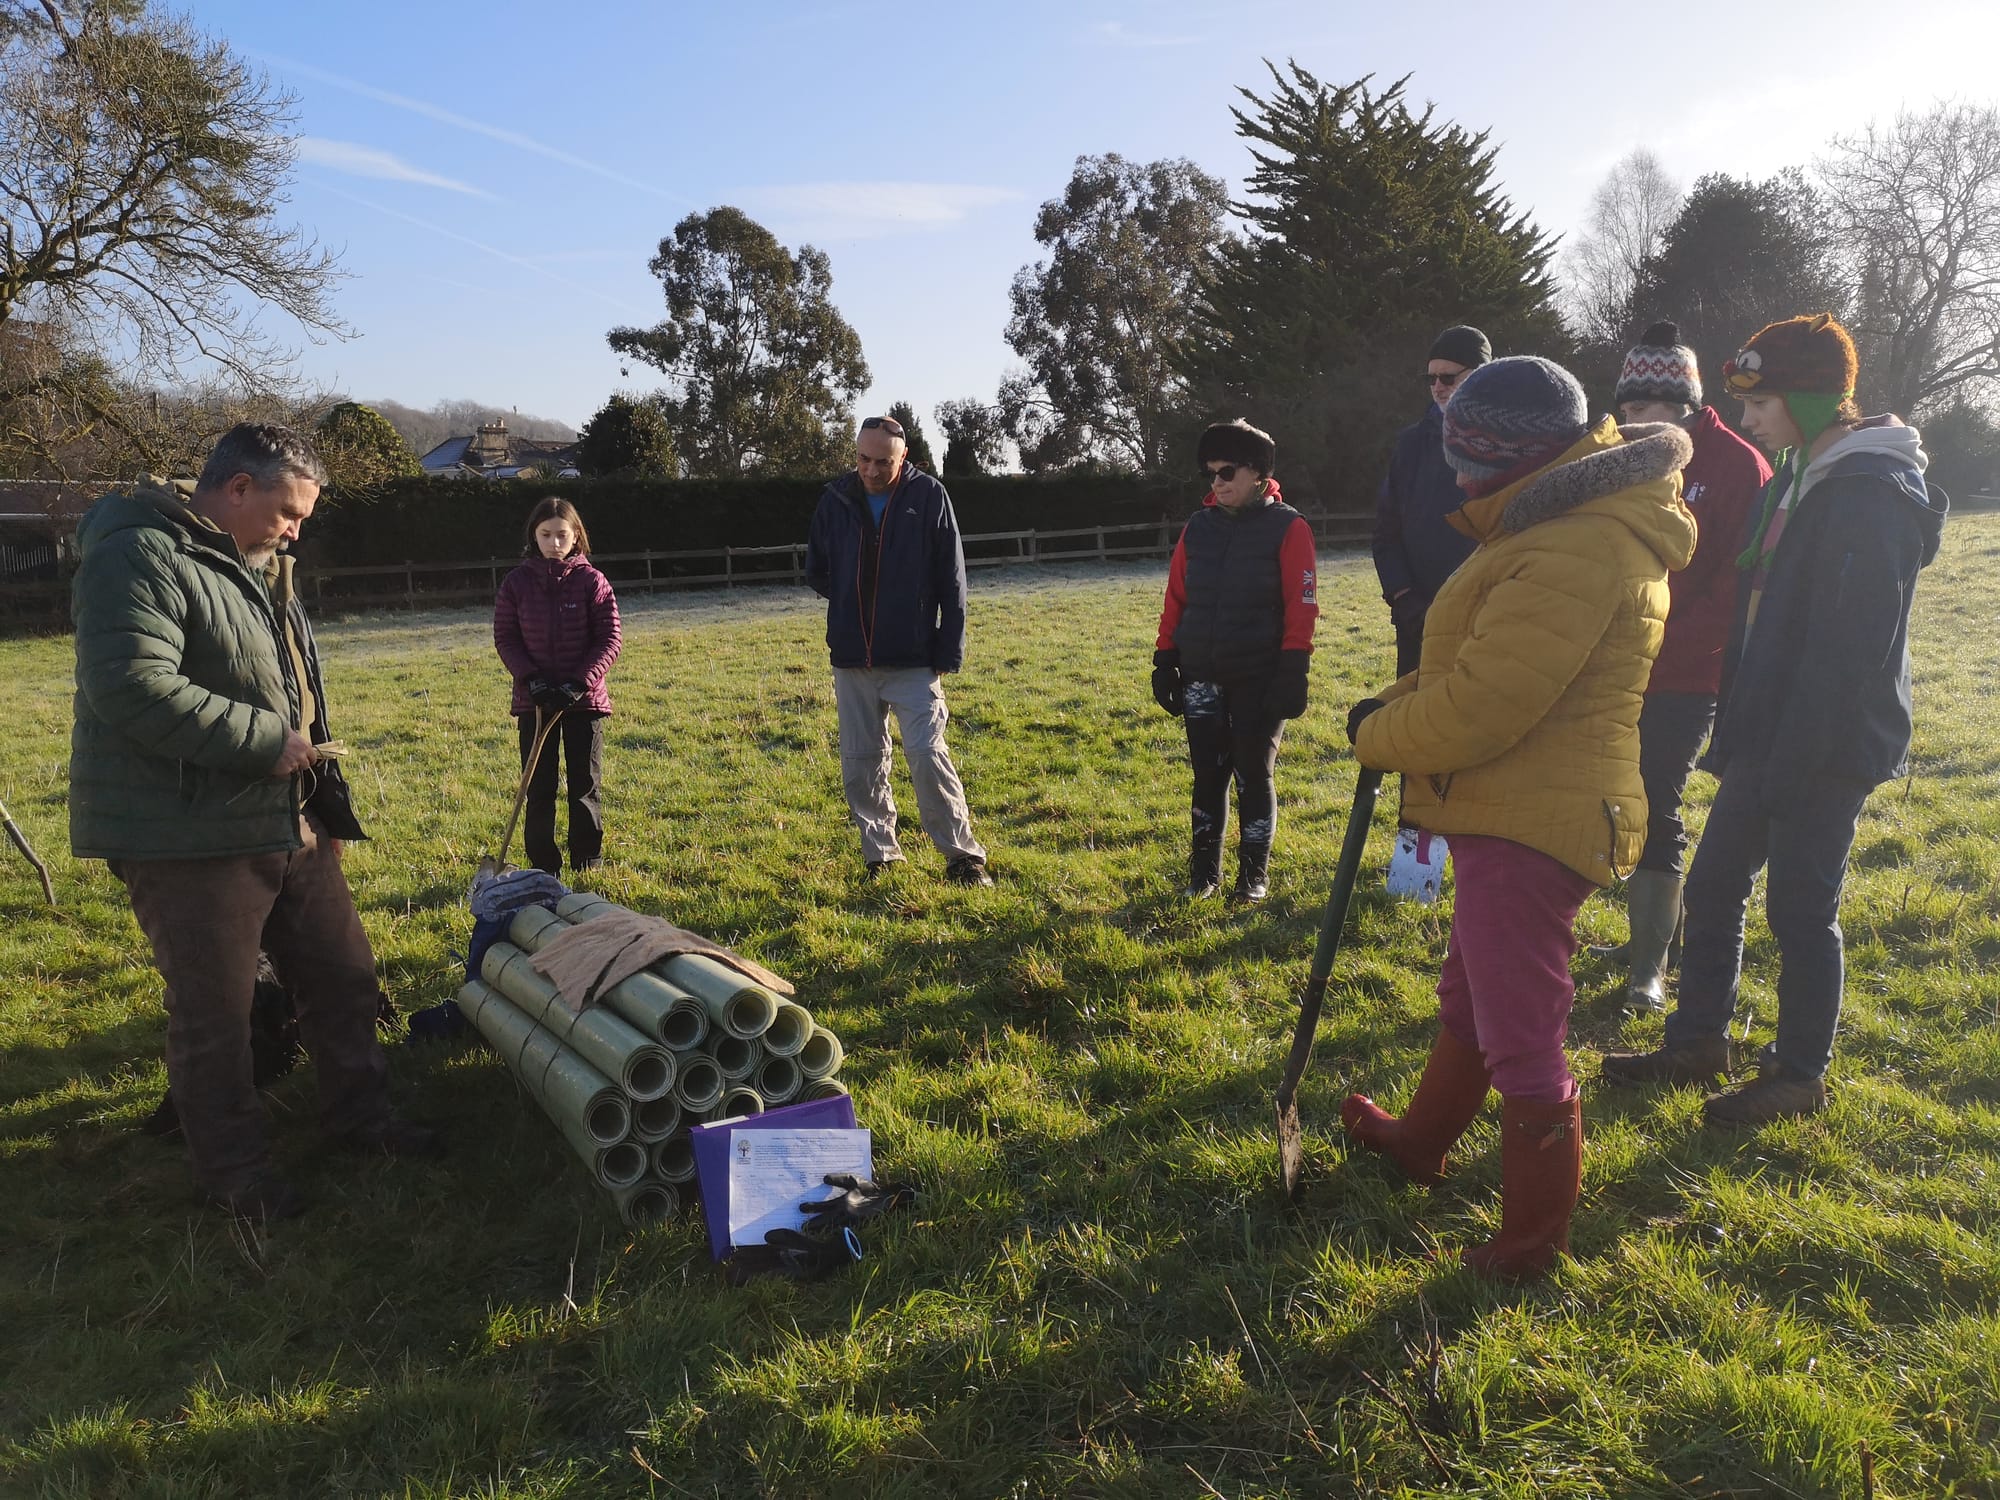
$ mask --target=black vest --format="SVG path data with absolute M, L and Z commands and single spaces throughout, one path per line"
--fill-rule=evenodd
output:
M 1219 505 L 1205 506 L 1190 519 L 1183 533 L 1185 604 L 1174 638 L 1184 675 L 1192 680 L 1226 682 L 1265 675 L 1275 668 L 1284 635 L 1284 597 L 1279 558 L 1283 540 L 1300 513 L 1279 500 L 1238 515 Z

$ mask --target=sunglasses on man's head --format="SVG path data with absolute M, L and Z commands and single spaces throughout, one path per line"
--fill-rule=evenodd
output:
M 1215 481 L 1226 483 L 1233 481 L 1237 474 L 1248 469 L 1248 465 L 1225 463 L 1212 468 L 1204 467 L 1203 471 L 1205 475 Z
M 906 436 L 901 422 L 889 417 L 869 417 L 860 424 L 863 431 L 880 429 L 895 437 L 902 438 Z
M 1427 373 L 1423 378 L 1426 384 L 1433 386 L 1441 386 L 1448 389 L 1454 386 L 1462 377 L 1465 371 L 1450 373 Z

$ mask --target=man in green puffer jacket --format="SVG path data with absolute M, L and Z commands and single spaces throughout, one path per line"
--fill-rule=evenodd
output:
M 282 549 L 311 514 L 327 474 L 308 442 L 285 427 L 241 424 L 222 437 L 190 492 L 154 480 L 98 501 L 78 528 L 81 561 L 71 590 L 77 661 L 70 797 L 72 852 L 105 861 L 124 884 L 165 983 L 167 1072 L 201 1195 L 245 1217 L 283 1218 L 304 1207 L 298 1193 L 274 1174 L 252 1075 L 250 1013 L 260 949 L 268 952 L 297 1009 L 301 1038 L 316 1064 L 323 1129 L 343 1148 L 428 1156 L 442 1150 L 438 1134 L 390 1114 L 386 1059 L 374 1029 L 381 998 L 371 951 L 340 864 L 340 841 L 362 836 L 337 767 L 314 749 L 330 740 L 316 649 Z

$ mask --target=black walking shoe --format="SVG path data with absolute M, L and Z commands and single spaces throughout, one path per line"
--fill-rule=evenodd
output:
M 975 887 L 990 887 L 994 883 L 983 858 L 975 855 L 966 855 L 953 859 L 946 864 L 945 875 L 948 880 L 958 884 Z
M 1623 1086 L 1658 1084 L 1681 1086 L 1692 1084 L 1705 1085 L 1730 1074 L 1730 1056 L 1726 1038 L 1705 1038 L 1700 1041 L 1679 1046 L 1664 1045 L 1652 1051 L 1640 1053 L 1606 1053 L 1602 1057 L 1601 1078 L 1608 1084 Z
M 341 1149 L 360 1154 L 374 1154 L 413 1158 L 439 1158 L 446 1154 L 445 1138 L 439 1130 L 391 1114 L 376 1123 L 344 1133 L 335 1138 Z
M 1232 893 L 1232 900 L 1241 904 L 1255 904 L 1263 902 L 1268 896 L 1268 878 L 1263 872 L 1245 872 L 1240 874 Z
M 1233 893 L 1233 900 L 1239 903 L 1250 904 L 1261 903 L 1268 895 L 1268 870 L 1271 846 L 1268 842 L 1250 843 L 1239 843 L 1238 864 L 1239 872 Z

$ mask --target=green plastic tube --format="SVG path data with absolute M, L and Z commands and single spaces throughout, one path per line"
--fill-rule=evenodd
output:
M 771 1026 L 778 1012 L 779 997 L 723 963 L 700 954 L 683 954 L 666 959 L 659 967 L 666 978 L 704 1003 L 712 1025 L 746 1040 L 757 1040 Z
M 654 973 L 642 971 L 601 992 L 599 1000 L 646 1036 L 673 1051 L 689 1051 L 700 1045 L 709 1028 L 706 1005 Z M 545 908 L 531 906 L 514 915 L 507 934 L 513 943 L 530 954 L 572 925 Z
M 761 1054 L 756 1042 L 725 1033 L 710 1036 L 706 1055 L 710 1056 L 726 1080 L 732 1083 L 742 1082 L 750 1078 L 755 1071 Z
M 679 1196 L 670 1183 L 645 1178 L 630 1187 L 615 1190 L 613 1195 L 624 1223 L 635 1228 L 671 1220 L 679 1210 Z
M 598 1144 L 586 1137 L 573 1122 L 557 1118 L 556 1123 L 572 1147 L 583 1160 L 599 1185 L 613 1191 L 637 1184 L 645 1174 L 649 1160 L 645 1146 L 629 1138 L 609 1145 Z
M 770 1026 L 775 1016 L 780 997 L 723 963 L 699 954 L 683 954 L 668 958 L 655 967 L 669 981 L 703 1002 L 713 1024 L 746 1039 L 756 1039 Z M 597 896 L 573 892 L 557 902 L 556 913 L 567 921 L 584 922 L 609 913 L 628 910 Z
M 619 1085 L 634 1099 L 658 1098 L 672 1090 L 677 1070 L 674 1055 L 611 1012 L 594 1007 L 579 1014 L 570 1011 L 553 985 L 533 970 L 527 954 L 513 944 L 501 942 L 487 949 L 480 970 L 487 982 Z
M 816 1027 L 813 1018 L 804 1007 L 792 1001 L 780 999 L 773 1021 L 758 1039 L 767 1052 L 780 1056 L 796 1056 Z
M 795 1057 L 767 1054 L 762 1059 L 753 1077 L 751 1085 L 769 1106 L 777 1106 L 791 1101 L 800 1092 L 804 1079 Z
M 753 1087 L 738 1085 L 726 1090 L 718 1106 L 715 1118 L 724 1119 L 754 1115 L 762 1113 L 766 1103 Z
M 700 1118 L 717 1105 L 721 1098 L 727 1082 L 712 1058 L 704 1054 L 696 1053 L 682 1056 L 674 1095 L 681 1105 L 685 1115 Z
M 651 1144 L 667 1138 L 681 1127 L 683 1111 L 681 1103 L 670 1093 L 657 1099 L 638 1102 L 633 1105 L 631 1133 L 634 1139 L 644 1144 Z
M 844 1061 L 844 1050 L 837 1037 L 830 1031 L 815 1025 L 813 1032 L 797 1055 L 800 1070 L 807 1082 L 829 1077 L 838 1071 Z
M 831 1077 L 808 1081 L 800 1092 L 800 1102 L 828 1098 L 850 1093 L 845 1084 L 837 1079 Z
M 690 1137 L 684 1131 L 656 1144 L 652 1149 L 653 1171 L 667 1182 L 681 1184 L 694 1180 L 697 1171 Z
M 616 1086 L 486 984 L 474 980 L 461 988 L 455 1000 L 462 1013 L 497 1050 L 551 1120 L 572 1122 L 593 1150 L 619 1143 L 630 1131 L 630 1106 Z

